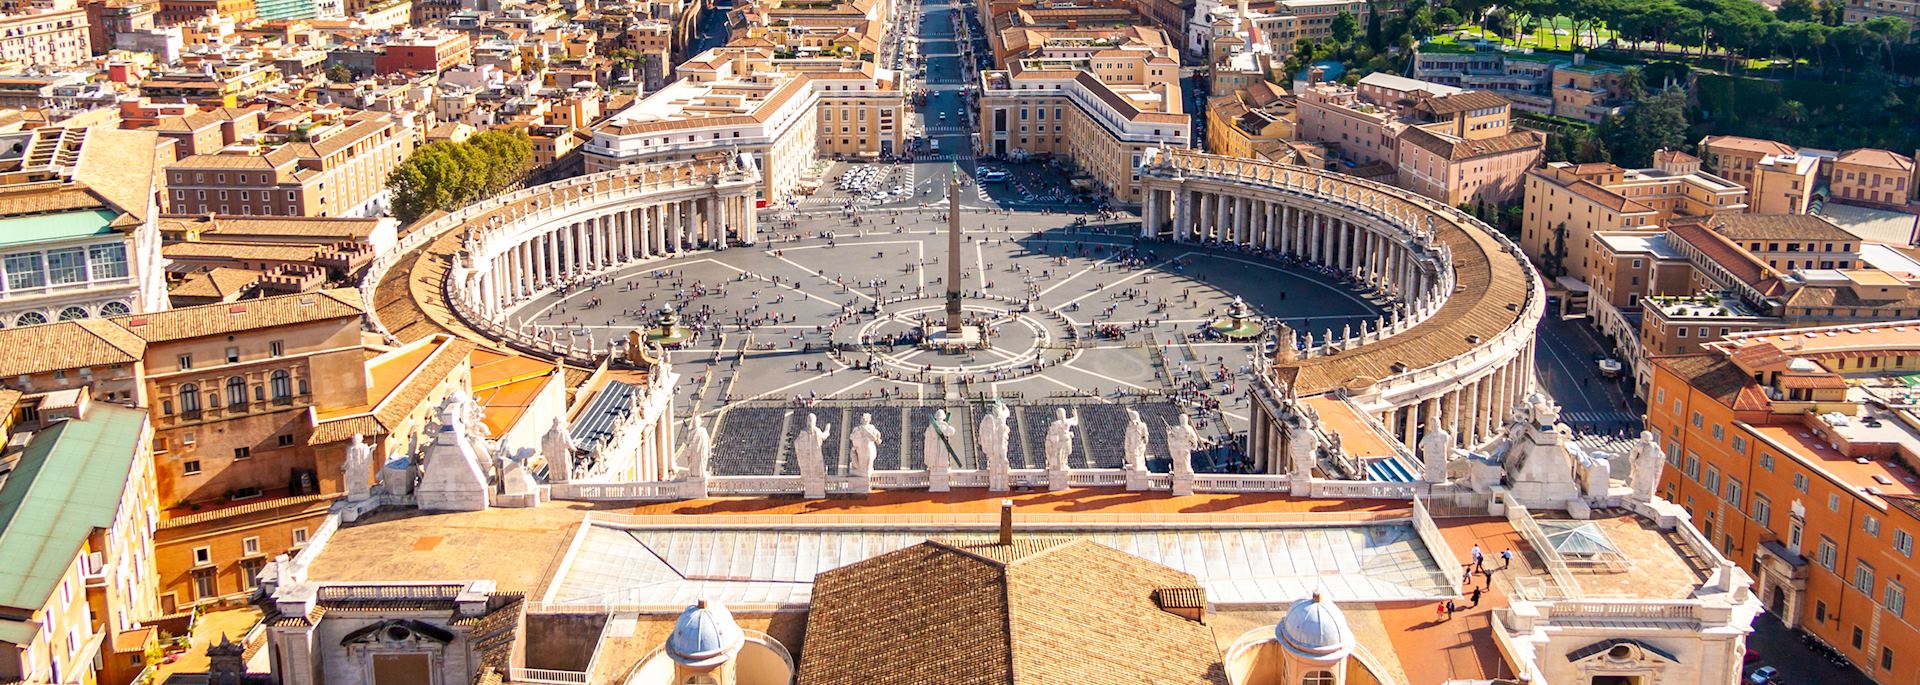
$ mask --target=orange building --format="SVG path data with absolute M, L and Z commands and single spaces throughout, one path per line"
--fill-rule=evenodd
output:
M 1913 560 L 1915 535 L 1920 535 L 1920 420 L 1911 407 L 1914 393 L 1906 380 L 1920 378 L 1920 322 L 1908 321 L 1813 329 L 1776 330 L 1728 335 L 1692 354 L 1656 358 L 1646 425 L 1666 451 L 1668 465 L 1661 479 L 1660 496 L 1682 505 L 1703 534 L 1756 577 L 1756 591 L 1770 613 L 1824 640 L 1881 682 L 1902 682 L 1920 660 L 1920 629 L 1904 609 L 1909 584 L 1920 588 L 1920 566 Z

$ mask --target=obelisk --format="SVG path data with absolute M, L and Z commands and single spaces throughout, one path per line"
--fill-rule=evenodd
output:
M 945 334 L 954 340 L 963 340 L 961 281 L 960 196 L 961 178 L 957 162 L 952 165 L 949 186 L 949 207 L 947 283 Z

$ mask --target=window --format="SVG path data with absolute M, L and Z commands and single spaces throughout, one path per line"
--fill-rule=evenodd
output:
M 1839 495 L 1830 493 L 1828 499 L 1828 508 L 1832 511 L 1837 512 L 1840 504 L 1840 499 Z
M 201 463 L 196 459 L 192 459 L 182 462 L 182 466 L 183 474 L 189 476 L 201 474 Z
M 1712 495 L 1716 497 L 1720 495 L 1720 474 L 1716 466 L 1708 466 L 1702 484 Z
M 1863 517 L 1862 526 L 1863 530 L 1869 535 L 1876 537 L 1880 534 L 1880 523 L 1877 517 L 1870 515 Z
M 235 347 L 227 347 L 225 350 L 225 354 L 226 362 L 230 364 L 240 362 L 239 348 Z
M 243 538 L 242 543 L 242 551 L 244 556 L 252 556 L 260 554 L 259 538 L 255 536 Z
M 279 402 L 290 399 L 291 393 L 290 375 L 284 370 L 275 370 L 270 375 L 270 384 L 273 401 Z
M 1769 472 L 1774 470 L 1774 456 L 1765 452 L 1761 452 L 1759 456 L 1759 461 L 1761 468 Z
M 193 572 L 194 580 L 195 599 L 210 599 L 218 596 L 217 581 L 214 569 L 198 569 Z
M 182 354 L 177 357 L 178 370 L 192 370 L 192 354 Z
M 1833 540 L 1823 535 L 1817 548 L 1816 557 L 1817 562 L 1831 571 L 1836 569 L 1837 559 L 1837 546 Z
M 1336 681 L 1331 671 L 1321 670 L 1307 673 L 1302 679 L 1302 685 L 1335 685 Z
M 1700 479 L 1700 460 L 1697 454 L 1690 451 L 1686 453 L 1686 459 L 1684 471 L 1688 477 L 1697 481 Z
M 1863 594 L 1869 597 L 1873 594 L 1875 579 L 1874 571 L 1871 566 L 1857 559 L 1853 582 L 1856 588 Z
M 1823 600 L 1816 600 L 1815 613 L 1816 622 L 1824 622 L 1827 617 L 1827 606 Z
M 1893 538 L 1893 545 L 1895 549 L 1905 556 L 1912 557 L 1914 539 L 1912 535 L 1903 530 L 1896 529 Z
M 1753 519 L 1763 527 L 1769 526 L 1771 507 L 1770 501 L 1766 496 L 1756 493 L 1753 508 Z
M 250 447 L 244 446 L 234 448 L 233 453 L 234 461 L 250 459 Z
M 1711 429 L 1714 440 L 1719 441 L 1724 441 L 1725 437 L 1725 433 L 1723 425 L 1719 424 L 1714 424 Z
M 1691 424 L 1696 428 L 1702 427 L 1703 423 L 1703 417 L 1701 413 L 1696 411 L 1691 414 Z
M 69 249 L 51 250 L 46 253 L 49 276 L 53 285 L 81 283 L 87 281 L 84 251 L 80 248 L 71 248 Z
M 1904 606 L 1904 588 L 1898 581 L 1890 580 L 1884 588 L 1883 601 L 1883 606 L 1891 613 L 1898 617 L 1903 616 Z
M 297 547 L 305 545 L 308 539 L 308 532 L 305 527 L 292 530 L 292 546 Z
M 3 261 L 7 276 L 7 289 L 14 290 L 43 287 L 46 283 L 45 274 L 40 253 L 7 255 Z
M 258 589 L 258 576 L 264 567 L 265 559 L 261 558 L 243 559 L 239 564 L 241 571 L 240 575 L 243 589 L 250 591 Z
M 1735 435 L 1731 441 L 1731 446 L 1734 452 L 1742 454 L 1746 451 L 1746 442 L 1744 437 Z
M 1742 507 L 1742 485 L 1738 479 L 1728 476 L 1725 491 L 1725 497 L 1726 501 L 1733 505 L 1736 510 Z
M 1808 492 L 1809 486 L 1809 481 L 1806 475 L 1802 473 L 1795 473 L 1793 477 L 1793 487 L 1797 490 L 1803 493 Z
M 277 436 L 277 446 L 284 447 L 292 446 L 294 442 L 293 435 L 289 434 L 282 434 Z
M 268 353 L 270 357 L 280 357 L 284 355 L 283 341 L 275 340 L 269 342 L 269 351 Z
M 211 552 L 210 547 L 195 547 L 192 552 L 195 565 L 208 565 L 212 564 Z
M 246 383 L 244 378 L 239 376 L 233 376 L 226 380 L 226 391 L 228 402 L 228 409 L 233 410 L 244 410 L 246 403 Z
M 1852 628 L 1851 639 L 1851 646 L 1856 649 L 1861 648 L 1864 642 L 1864 632 L 1858 625 Z

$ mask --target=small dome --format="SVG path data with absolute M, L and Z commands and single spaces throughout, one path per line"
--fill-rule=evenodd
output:
M 744 636 L 728 610 L 722 605 L 701 600 L 698 604 L 686 608 L 678 618 L 666 644 L 667 655 L 681 665 L 702 668 L 716 666 L 729 660 L 743 646 Z
M 1354 638 L 1342 611 L 1332 601 L 1324 599 L 1321 593 L 1316 591 L 1311 598 L 1295 601 L 1275 630 L 1276 639 L 1290 652 L 1302 658 L 1318 661 L 1334 661 L 1345 657 L 1352 650 Z

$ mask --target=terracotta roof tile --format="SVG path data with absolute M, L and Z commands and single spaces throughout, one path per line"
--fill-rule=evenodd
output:
M 109 319 L 148 342 L 159 342 L 223 334 L 230 332 L 292 324 L 323 319 L 363 315 L 364 309 L 356 289 L 343 288 L 232 303 L 212 304 L 154 313 L 119 316 Z

